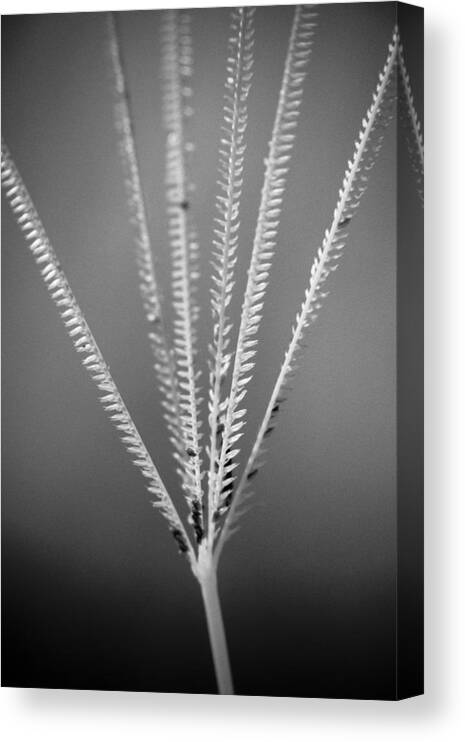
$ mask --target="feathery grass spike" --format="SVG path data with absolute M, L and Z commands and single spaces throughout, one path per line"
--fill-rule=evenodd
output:
M 297 5 L 294 13 L 275 118 L 266 161 L 264 179 L 242 310 L 240 327 L 237 342 L 229 397 L 225 400 L 226 408 L 224 415 L 223 432 L 215 482 L 214 504 L 216 516 L 220 517 L 229 509 L 234 483 L 232 472 L 235 467 L 234 459 L 239 451 L 239 447 L 233 448 L 242 435 L 246 410 L 239 407 L 246 394 L 246 387 L 251 378 L 257 342 L 256 338 L 262 315 L 264 295 L 268 284 L 272 258 L 276 245 L 277 233 L 288 171 L 303 94 L 303 87 L 314 34 L 316 14 L 310 6 Z
M 108 29 L 115 98 L 114 112 L 115 126 L 118 137 L 119 152 L 124 174 L 124 178 L 130 221 L 134 231 L 135 254 L 138 271 L 140 293 L 146 318 L 150 328 L 149 338 L 155 363 L 154 367 L 163 399 L 164 415 L 177 457 L 183 454 L 187 444 L 183 440 L 179 399 L 173 353 L 168 343 L 162 309 L 161 293 L 157 282 L 142 186 L 136 150 L 131 108 L 127 88 L 116 18 L 114 13 L 108 13 Z M 184 470 L 179 473 L 184 479 Z
M 231 22 L 224 101 L 224 119 L 219 154 L 219 192 L 216 197 L 217 216 L 215 222 L 213 246 L 211 304 L 214 323 L 213 340 L 209 347 L 210 359 L 209 419 L 210 427 L 209 514 L 209 536 L 212 541 L 216 504 L 212 498 L 215 479 L 215 470 L 218 466 L 217 456 L 221 448 L 224 425 L 223 417 L 227 401 L 221 402 L 221 392 L 231 358 L 229 351 L 231 323 L 227 314 L 234 284 L 234 269 L 237 259 L 238 235 L 245 149 L 245 137 L 247 125 L 247 101 L 252 81 L 254 32 L 253 24 L 254 8 L 234 8 L 231 13 Z
M 404 103 L 407 110 L 407 117 L 411 132 L 411 136 L 408 139 L 409 152 L 416 177 L 417 187 L 421 202 L 423 203 L 424 199 L 424 148 L 420 122 L 414 103 L 413 94 L 411 89 L 410 78 L 406 66 L 403 54 L 403 45 L 399 44 L 398 56 L 399 68 L 399 74 L 401 83 L 399 87 L 400 93 L 399 100 Z
M 198 313 L 193 284 L 197 276 L 196 254 L 197 248 L 190 212 L 190 196 L 192 188 L 187 166 L 187 155 L 191 147 L 185 138 L 185 125 L 192 112 L 189 100 L 191 92 L 190 81 L 192 74 L 192 51 L 189 14 L 174 10 L 163 11 L 163 18 L 161 34 L 162 49 L 163 101 L 164 124 L 166 131 L 166 188 L 169 242 L 171 247 L 174 320 L 174 344 L 184 445 L 184 450 L 179 458 L 186 474 L 184 487 L 190 508 L 190 521 L 194 529 L 197 543 L 201 542 L 204 536 L 201 473 L 200 444 L 199 391 L 197 382 L 199 375 L 194 366 L 196 335 L 194 326 Z
M 127 409 L 73 293 L 32 201 L 6 145 L 2 139 L 1 178 L 10 205 L 51 297 L 58 309 L 63 322 L 77 352 L 82 354 L 82 362 L 97 387 L 104 394 L 100 398 L 103 407 L 119 433 L 123 444 L 146 481 L 146 489 L 156 498 L 153 502 L 167 520 L 180 551 L 186 554 L 192 566 L 195 558 L 191 544 L 173 503 Z
M 326 294 L 323 290 L 323 286 L 332 271 L 336 270 L 347 235 L 345 231 L 353 217 L 367 186 L 368 177 L 383 143 L 385 130 L 392 118 L 397 92 L 394 72 L 397 61 L 399 37 L 395 29 L 386 62 L 373 95 L 373 101 L 362 122 L 362 127 L 355 145 L 355 152 L 347 167 L 330 227 L 326 230 L 323 241 L 312 264 L 309 283 L 305 296 L 293 327 L 291 341 L 285 353 L 284 360 L 263 419 L 258 431 L 252 450 L 237 488 L 231 499 L 231 506 L 227 514 L 215 551 L 216 559 L 220 556 L 223 545 L 235 526 L 239 516 L 238 507 L 244 502 L 248 485 L 257 472 L 260 465 L 258 460 L 263 451 L 264 440 L 273 432 L 276 416 L 284 399 L 286 387 L 296 366 L 296 355 L 301 344 L 305 328 L 317 318 L 317 313 Z

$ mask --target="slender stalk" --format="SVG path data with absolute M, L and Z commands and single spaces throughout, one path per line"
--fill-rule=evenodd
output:
M 195 565 L 195 554 L 188 536 L 174 504 L 121 396 L 114 380 L 73 293 L 33 202 L 5 142 L 1 142 L 1 179 L 8 201 L 19 226 L 25 235 L 25 239 L 39 269 L 43 280 L 53 301 L 58 308 L 61 318 L 77 352 L 82 354 L 82 362 L 98 389 L 105 393 L 99 400 L 119 433 L 123 444 L 146 481 L 146 488 L 156 498 L 152 503 L 168 521 L 170 530 L 178 545 L 180 551 L 186 555 L 193 569 Z
M 219 599 L 216 568 L 213 564 L 211 557 L 206 548 L 200 550 L 197 568 L 195 572 L 200 585 L 205 611 L 210 642 L 219 694 L 234 695 L 234 690 L 222 613 Z
M 237 508 L 244 500 L 244 494 L 250 479 L 258 472 L 257 459 L 263 451 L 264 441 L 274 428 L 274 417 L 278 411 L 283 400 L 283 393 L 296 365 L 295 355 L 300 348 L 304 331 L 308 325 L 316 319 L 318 310 L 321 306 L 320 302 L 326 295 L 321 289 L 330 273 L 335 270 L 347 237 L 345 230 L 352 219 L 367 186 L 368 176 L 379 153 L 384 136 L 384 129 L 390 120 L 389 110 L 383 111 L 383 106 L 396 64 L 399 39 L 396 26 L 389 48 L 389 53 L 374 94 L 373 101 L 362 122 L 362 127 L 357 138 L 353 158 L 349 160 L 330 228 L 325 231 L 325 236 L 311 267 L 309 284 L 293 327 L 291 342 L 288 347 L 262 422 L 259 429 L 250 455 L 234 495 L 215 548 L 215 564 L 217 564 L 224 544 L 232 532 L 231 528 L 237 519 Z
M 217 212 L 212 266 L 213 270 L 212 280 L 214 284 L 211 290 L 211 302 L 214 325 L 213 341 L 210 347 L 211 358 L 209 404 L 210 444 L 210 463 L 208 479 L 208 538 L 211 549 L 213 545 L 218 502 L 214 499 L 215 485 L 215 473 L 218 463 L 218 454 L 222 444 L 222 417 L 226 402 L 221 402 L 221 386 L 225 380 L 232 354 L 227 353 L 230 342 L 228 335 L 233 327 L 227 314 L 234 284 L 234 268 L 237 261 L 237 255 L 240 202 L 242 192 L 246 129 L 248 116 L 247 103 L 252 76 L 254 33 L 253 21 L 254 9 L 234 8 L 231 15 L 230 39 L 225 89 L 224 118 L 219 156 L 219 192 L 216 198 Z
M 162 294 L 158 282 L 148 224 L 146 204 L 144 197 L 136 148 L 133 119 L 117 22 L 115 13 L 111 12 L 108 15 L 108 29 L 115 101 L 114 112 L 115 126 L 118 138 L 119 151 L 124 177 L 130 221 L 133 228 L 136 263 L 138 269 L 140 293 L 146 318 L 150 328 L 149 338 L 155 363 L 154 368 L 163 400 L 164 414 L 174 447 L 174 457 L 178 462 L 180 455 L 185 456 L 187 444 L 184 439 L 179 391 L 176 377 L 175 360 L 168 338 L 162 304 Z M 181 468 L 180 473 L 183 480 L 186 480 L 186 472 Z
M 297 5 L 294 14 L 277 107 L 266 161 L 262 192 L 241 315 L 240 327 L 237 340 L 229 396 L 223 401 L 226 407 L 222 415 L 223 432 L 215 459 L 217 476 L 210 475 L 216 515 L 220 517 L 230 508 L 235 478 L 232 473 L 237 464 L 234 460 L 240 451 L 239 446 L 234 447 L 243 435 L 242 428 L 246 425 L 245 408 L 239 408 L 246 394 L 247 385 L 253 377 L 254 359 L 258 342 L 256 338 L 262 317 L 264 301 L 277 240 L 277 234 L 288 172 L 303 95 L 303 88 L 308 60 L 310 55 L 316 16 L 307 6 Z
M 189 520 L 194 529 L 197 543 L 201 542 L 204 534 L 202 500 L 200 430 L 198 377 L 201 373 L 195 369 L 196 343 L 195 322 L 198 314 L 196 302 L 193 295 L 193 280 L 197 271 L 192 270 L 193 245 L 191 221 L 188 217 L 190 181 L 186 160 L 185 120 L 188 112 L 185 99 L 186 83 L 192 73 L 191 50 L 187 19 L 181 17 L 177 10 L 166 10 L 164 14 L 164 22 L 162 28 L 163 115 L 166 132 L 166 159 L 165 176 L 168 225 L 168 234 L 172 257 L 172 278 L 174 321 L 174 346 L 184 448 L 179 460 L 183 467 L 185 476 L 184 488 L 191 512 Z

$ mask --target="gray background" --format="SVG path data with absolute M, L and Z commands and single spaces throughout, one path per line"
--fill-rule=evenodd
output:
M 391 127 L 359 213 L 351 226 L 349 243 L 318 321 L 308 335 L 308 349 L 270 445 L 267 465 L 257 479 L 255 504 L 226 548 L 220 570 L 220 586 L 237 692 L 257 694 L 387 697 L 392 691 L 394 668 L 396 468 L 396 264 L 395 127 Z M 4 684 L 204 692 L 215 691 L 199 591 L 163 522 L 150 508 L 137 470 L 130 465 L 67 338 L 10 214 L 3 208 L 3 360 Z M 140 304 L 112 120 L 112 100 L 103 14 L 4 17 L 3 132 L 75 292 L 131 412 L 170 488 L 177 487 L 163 425 Z M 321 7 L 269 293 L 267 297 L 256 372 L 248 397 L 249 420 L 243 447 L 248 450 L 278 371 L 294 316 L 307 283 L 311 261 L 332 215 L 345 166 L 385 57 L 395 18 L 394 3 Z M 198 188 L 193 200 L 202 253 L 200 344 L 204 351 L 211 334 L 208 271 L 228 24 L 228 10 L 194 11 L 195 76 L 194 171 Z M 142 174 L 159 269 L 168 296 L 168 261 L 163 204 L 163 138 L 160 103 L 158 12 L 120 15 Z M 289 6 L 257 9 L 255 78 L 251 95 L 238 279 L 232 314 L 238 319 L 266 152 L 292 14 Z

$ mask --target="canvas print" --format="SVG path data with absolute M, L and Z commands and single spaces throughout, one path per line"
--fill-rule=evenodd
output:
M 422 693 L 422 432 L 423 12 L 418 7 L 388 2 L 7 16 L 2 18 L 3 406 L 3 623 L 2 683 L 8 686 L 396 700 Z

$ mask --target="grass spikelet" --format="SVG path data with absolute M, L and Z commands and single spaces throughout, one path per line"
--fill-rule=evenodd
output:
M 177 511 L 127 409 L 73 293 L 32 201 L 6 145 L 2 139 L 1 180 L 10 206 L 32 254 L 48 291 L 59 312 L 65 327 L 76 351 L 82 355 L 82 363 L 102 395 L 99 399 L 109 418 L 118 431 L 122 442 L 144 478 L 146 488 L 155 499 L 153 503 L 166 519 L 181 551 L 186 554 L 193 565 L 193 550 Z
M 198 310 L 194 295 L 194 285 L 197 274 L 196 256 L 197 248 L 190 210 L 190 196 L 192 185 L 187 168 L 186 155 L 191 148 L 185 137 L 186 122 L 192 113 L 190 102 L 192 67 L 192 51 L 189 14 L 174 10 L 168 10 L 163 13 L 161 36 L 162 47 L 163 101 L 164 124 L 166 131 L 166 192 L 168 223 L 168 235 L 171 249 L 174 320 L 174 342 L 184 450 L 176 454 L 185 476 L 184 488 L 190 508 L 190 521 L 195 533 L 196 540 L 199 544 L 204 536 L 201 475 L 199 402 L 198 373 L 195 369 L 196 339 L 195 326 Z
M 253 375 L 257 341 L 256 337 L 262 316 L 265 295 L 269 280 L 272 259 L 276 245 L 277 233 L 288 172 L 303 95 L 303 87 L 314 34 L 316 14 L 311 7 L 299 5 L 295 9 L 284 67 L 283 75 L 266 164 L 258 216 L 242 310 L 240 326 L 234 358 L 234 364 L 229 397 L 225 400 L 224 431 L 222 438 L 213 501 L 217 512 L 220 516 L 228 510 L 231 496 L 230 487 L 224 489 L 226 482 L 231 482 L 231 465 L 240 448 L 231 450 L 241 437 L 246 409 L 239 407 L 246 394 L 246 388 Z
M 225 380 L 231 357 L 228 351 L 232 326 L 228 319 L 227 309 L 230 302 L 234 283 L 234 268 L 237 258 L 240 201 L 242 189 L 247 119 L 247 101 L 252 79 L 254 31 L 253 26 L 254 9 L 239 8 L 231 10 L 231 20 L 224 102 L 224 118 L 219 156 L 219 192 L 216 198 L 217 215 L 215 223 L 213 247 L 211 304 L 214 323 L 213 340 L 209 348 L 210 356 L 209 422 L 210 428 L 209 513 L 209 535 L 211 540 L 218 505 L 213 499 L 218 452 L 222 446 L 224 428 L 223 417 L 226 404 L 221 402 L 222 385 Z
M 264 416 L 243 473 L 231 502 L 216 548 L 216 559 L 218 559 L 231 527 L 235 525 L 237 518 L 237 509 L 243 500 L 247 486 L 259 467 L 257 460 L 263 452 L 264 441 L 273 432 L 276 417 L 282 404 L 287 386 L 296 368 L 296 357 L 301 346 L 305 328 L 317 318 L 321 303 L 327 294 L 322 289 L 331 272 L 336 269 L 348 235 L 345 231 L 352 219 L 368 184 L 368 177 L 383 143 L 385 130 L 392 118 L 396 95 L 395 76 L 399 39 L 395 29 L 386 62 L 373 95 L 373 101 L 362 121 L 362 126 L 355 144 L 355 151 L 347 167 L 330 227 L 325 232 L 324 238 L 311 267 L 309 284 L 292 330 L 292 336 Z
M 165 412 L 164 415 L 177 457 L 184 452 L 186 444 L 184 443 L 174 357 L 168 341 L 162 307 L 162 298 L 156 275 L 152 248 L 136 149 L 133 120 L 119 38 L 116 15 L 108 13 L 108 31 L 113 80 L 115 128 L 118 136 L 118 147 L 123 170 L 130 222 L 133 228 L 136 263 L 138 268 L 139 288 L 145 315 L 149 328 L 149 338 L 154 360 L 154 366 Z M 184 471 L 180 471 L 181 477 L 184 477 Z
M 410 78 L 406 66 L 404 56 L 403 47 L 400 42 L 398 53 L 398 65 L 400 82 L 399 85 L 399 100 L 401 104 L 401 111 L 405 109 L 404 117 L 409 130 L 409 135 L 407 138 L 409 152 L 416 179 L 418 193 L 422 204 L 424 201 L 424 147 L 420 121 L 414 104 L 414 100 L 410 82 Z

